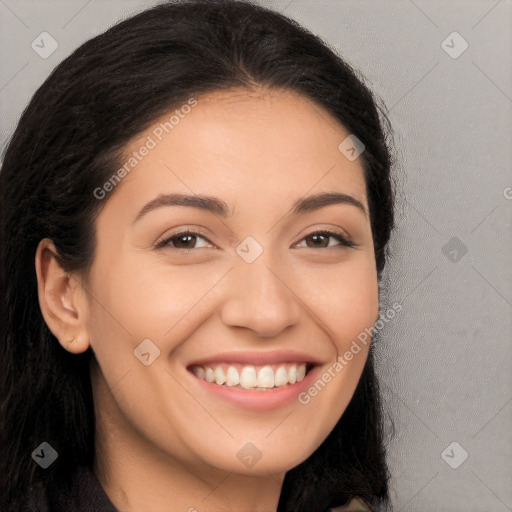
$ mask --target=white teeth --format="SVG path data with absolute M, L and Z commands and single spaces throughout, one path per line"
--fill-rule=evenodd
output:
M 280 366 L 276 372 L 274 378 L 274 384 L 276 387 L 286 385 L 288 382 L 288 375 L 284 366 Z
M 288 381 L 291 385 L 292 384 L 296 383 L 296 377 L 297 369 L 295 364 L 291 366 L 288 372 Z
M 266 388 L 270 388 L 274 387 L 274 372 L 270 366 L 265 366 L 258 371 L 257 385 L 259 387 Z
M 207 382 L 213 383 L 215 379 L 214 373 L 212 368 L 211 367 L 207 367 L 205 371 L 205 378 Z
M 303 380 L 305 376 L 305 365 L 299 365 L 298 369 L 297 367 L 296 381 L 299 382 Z
M 205 370 L 201 367 L 198 366 L 193 368 L 193 372 L 200 378 L 204 379 L 205 377 Z
M 240 386 L 245 389 L 255 388 L 257 384 L 256 372 L 254 367 L 250 366 L 247 366 L 242 369 L 240 376 Z
M 288 363 L 277 366 L 265 365 L 257 370 L 253 365 L 243 366 L 239 364 L 231 364 L 221 363 L 212 367 L 208 366 L 194 366 L 192 369 L 193 373 L 199 378 L 218 385 L 235 386 L 244 389 L 270 389 L 276 387 L 280 387 L 300 382 L 304 379 L 306 372 L 306 363 Z
M 226 377 L 226 385 L 229 386 L 234 386 L 239 384 L 240 380 L 239 374 L 235 367 L 233 366 L 229 366 L 227 370 Z
M 223 369 L 219 366 L 214 370 L 215 382 L 216 384 L 221 385 L 225 383 L 226 381 L 225 375 Z

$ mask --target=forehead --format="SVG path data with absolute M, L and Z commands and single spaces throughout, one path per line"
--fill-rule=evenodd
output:
M 308 98 L 289 90 L 262 90 L 232 89 L 205 94 L 183 105 L 195 105 L 187 108 L 177 106 L 157 120 L 126 147 L 123 164 L 131 158 L 135 163 L 117 187 L 112 199 L 122 195 L 126 201 L 135 202 L 150 199 L 157 193 L 177 191 L 191 193 L 206 193 L 219 196 L 229 203 L 239 202 L 243 194 L 249 203 L 279 206 L 309 192 L 315 193 L 336 190 L 354 195 L 366 205 L 364 174 L 360 159 L 349 161 L 337 147 L 350 133 L 329 112 Z M 143 147 L 151 148 L 142 152 Z

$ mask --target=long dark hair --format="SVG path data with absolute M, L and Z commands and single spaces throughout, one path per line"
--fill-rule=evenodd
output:
M 54 69 L 27 106 L 4 154 L 0 178 L 0 371 L 1 452 L 0 467 L 8 509 L 20 511 L 31 488 L 38 482 L 48 486 L 66 483 L 77 465 L 92 466 L 94 447 L 94 415 L 89 369 L 91 351 L 74 356 L 63 349 L 45 324 L 38 303 L 34 256 L 40 239 L 51 238 L 67 271 L 85 272 L 93 261 L 95 245 L 94 222 L 104 202 L 93 194 L 119 169 L 122 151 L 126 144 L 168 111 L 201 94 L 236 87 L 268 86 L 296 91 L 328 111 L 366 146 L 361 158 L 364 169 L 379 282 L 387 257 L 386 249 L 394 223 L 394 193 L 391 175 L 390 128 L 386 113 L 364 83 L 364 79 L 320 39 L 281 14 L 246 1 L 216 0 L 192 0 L 161 4 L 125 20 L 82 45 Z M 380 401 L 372 348 L 351 403 L 328 438 L 309 458 L 286 474 L 278 508 L 278 512 L 315 512 L 359 494 L 377 510 L 388 504 L 388 481 Z M 32 450 L 45 440 L 60 454 L 51 470 L 41 470 L 31 458 Z

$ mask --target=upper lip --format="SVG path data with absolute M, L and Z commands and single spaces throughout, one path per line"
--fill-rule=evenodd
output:
M 314 356 L 300 352 L 294 351 L 286 351 L 270 351 L 264 352 L 246 351 L 222 353 L 196 360 L 188 365 L 190 367 L 197 366 L 201 366 L 214 363 L 237 363 L 251 365 L 260 365 L 275 364 L 291 362 L 305 362 L 314 365 L 322 364 Z

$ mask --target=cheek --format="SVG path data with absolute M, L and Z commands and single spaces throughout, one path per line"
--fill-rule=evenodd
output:
M 295 279 L 298 293 L 318 320 L 318 324 L 322 327 L 333 343 L 338 352 L 346 350 L 346 346 L 362 332 L 374 325 L 379 312 L 378 281 L 373 257 L 361 255 L 361 257 L 336 265 L 326 266 L 322 268 L 311 268 L 302 271 Z
M 309 388 L 298 396 L 299 410 L 303 421 L 304 436 L 313 434 L 306 428 L 310 421 L 306 418 L 315 418 L 320 428 L 315 432 L 317 445 L 321 442 L 334 427 L 350 402 L 360 378 L 367 359 L 371 341 L 370 330 L 377 318 L 379 310 L 378 295 L 378 282 L 373 258 L 369 256 L 351 260 L 345 264 L 312 269 L 310 273 L 304 271 L 296 281 L 306 305 L 332 345 L 332 359 L 320 368 Z M 310 286 L 313 281 L 317 286 Z
M 94 277 L 94 286 L 98 295 L 98 301 L 110 315 L 108 321 L 117 323 L 127 331 L 136 335 L 161 337 L 192 308 L 211 286 L 208 270 L 200 266 L 181 266 L 175 267 L 162 261 L 132 255 L 119 260 L 109 269 L 99 261 L 97 273 Z
M 93 294 L 89 326 L 92 347 L 109 383 L 120 377 L 127 368 L 139 368 L 140 364 L 134 356 L 134 351 L 143 340 L 150 339 L 164 356 L 177 348 L 211 312 L 214 285 L 219 282 L 226 270 L 223 266 L 213 269 L 204 265 L 189 265 L 173 266 L 162 260 L 149 261 L 141 255 L 133 254 L 131 256 L 118 259 L 115 263 L 107 265 L 99 260 L 91 275 L 91 287 Z

